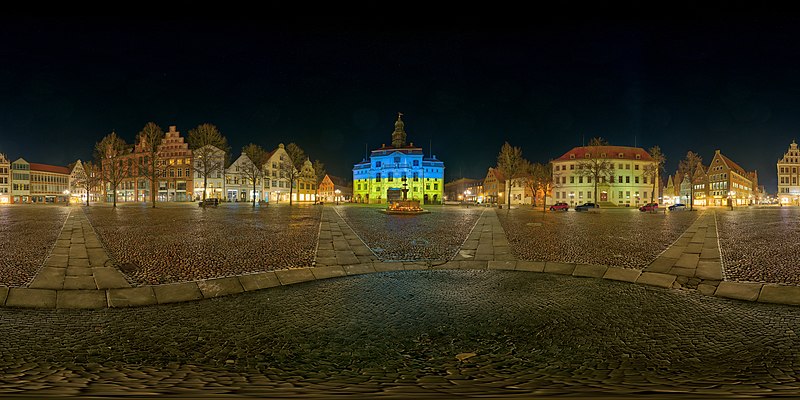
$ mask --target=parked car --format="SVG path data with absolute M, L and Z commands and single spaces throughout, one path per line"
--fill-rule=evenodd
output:
M 653 211 L 657 211 L 658 209 L 658 203 L 648 203 L 643 206 L 639 207 L 639 210 L 643 212 Z
M 579 205 L 575 207 L 575 211 L 587 211 L 591 208 L 599 208 L 599 206 L 595 203 L 588 202 L 581 205 Z
M 550 211 L 566 211 L 569 209 L 569 205 L 566 203 L 562 202 L 558 202 L 550 207 Z
M 686 209 L 686 205 L 681 203 L 677 203 L 677 204 L 670 205 L 668 208 L 669 211 L 684 210 Z

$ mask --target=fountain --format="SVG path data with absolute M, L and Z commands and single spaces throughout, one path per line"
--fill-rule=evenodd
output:
M 387 214 L 412 215 L 420 214 L 430 212 L 421 208 L 419 200 L 407 200 L 408 185 L 403 178 L 403 188 L 399 190 L 391 190 L 387 192 L 388 208 L 381 211 Z M 396 195 L 392 195 L 391 193 L 402 192 L 402 199 L 398 199 Z

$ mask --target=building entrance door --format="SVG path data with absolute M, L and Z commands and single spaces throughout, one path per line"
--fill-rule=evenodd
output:
M 608 201 L 608 196 L 607 192 L 604 191 L 600 193 L 600 201 L 604 202 Z

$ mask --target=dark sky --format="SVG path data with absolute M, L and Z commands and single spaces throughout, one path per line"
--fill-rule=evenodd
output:
M 445 161 L 448 181 L 461 176 L 483 177 L 505 139 L 522 148 L 527 159 L 544 162 L 597 135 L 617 145 L 661 146 L 668 158 L 667 169 L 670 174 L 689 149 L 699 153 L 708 162 L 717 148 L 747 170 L 757 169 L 769 192 L 776 192 L 775 163 L 800 131 L 800 20 L 771 17 L 734 16 L 635 18 L 583 14 L 578 17 L 495 19 L 483 25 L 480 18 L 417 21 L 414 25 L 390 14 L 374 19 L 323 17 L 247 17 L 245 11 L 237 17 L 124 18 L 114 17 L 0 17 L 0 152 L 34 162 L 62 164 L 90 157 L 94 143 L 114 129 L 130 142 L 147 121 L 176 126 L 183 133 L 203 122 L 215 123 L 228 138 L 235 154 L 250 141 L 271 149 L 281 143 L 297 142 L 314 159 L 321 159 L 333 174 L 351 177 L 352 164 L 363 159 L 365 142 L 372 148 L 389 141 L 397 111 L 403 111 L 410 140 L 427 148 L 432 140 L 434 154 Z

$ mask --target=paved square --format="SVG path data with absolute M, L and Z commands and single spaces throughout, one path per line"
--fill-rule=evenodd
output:
M 386 205 L 348 205 L 336 207 L 336 210 L 354 231 L 381 260 L 447 260 L 452 258 L 457 252 L 478 220 L 484 209 L 479 207 L 424 206 L 430 213 L 415 215 L 390 215 L 380 212 Z
M 513 253 L 521 260 L 565 262 L 605 265 L 641 269 L 651 262 L 674 242 L 692 223 L 700 212 L 644 213 L 634 209 L 600 209 L 589 212 L 552 212 L 542 213 L 541 209 L 533 210 L 529 205 L 510 210 L 498 210 L 497 214 L 508 238 Z
M 796 284 L 800 284 L 800 252 L 797 248 L 800 244 L 800 208 L 792 207 L 768 208 L 737 208 L 732 211 L 724 210 L 717 210 L 718 231 L 724 268 L 727 280 Z
M 20 286 L 28 283 L 43 264 L 48 254 L 53 248 L 70 210 L 70 207 L 49 205 L 2 205 L 0 209 L 0 255 L 0 285 L 15 286 Z
M 321 206 L 308 205 L 296 206 L 272 205 L 253 208 L 248 204 L 224 204 L 216 208 L 201 208 L 192 203 L 183 205 L 164 205 L 155 209 L 138 205 L 125 205 L 115 209 L 104 206 L 90 207 L 86 214 L 109 253 L 109 257 L 129 276 L 140 284 L 171 283 L 296 267 L 309 267 L 313 261 L 319 227 Z

